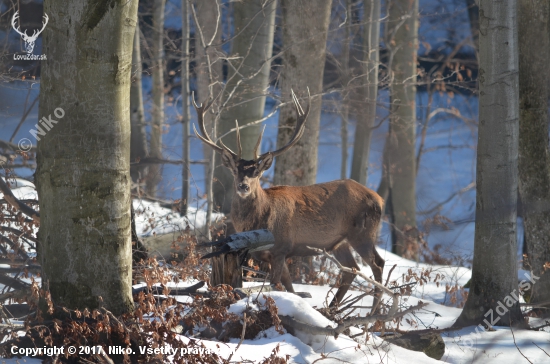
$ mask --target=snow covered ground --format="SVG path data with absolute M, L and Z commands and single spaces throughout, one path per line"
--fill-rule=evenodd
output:
M 410 351 L 389 343 L 376 336 L 371 336 L 367 343 L 363 337 L 354 339 L 342 334 L 337 339 L 298 332 L 293 335 L 288 333 L 280 334 L 272 327 L 251 340 L 245 340 L 233 356 L 233 360 L 245 360 L 259 361 L 268 356 L 276 346 L 280 347 L 279 356 L 289 355 L 293 363 L 312 363 L 317 360 L 324 363 L 358 362 L 375 363 L 437 363 L 423 353 Z M 405 317 L 399 328 L 406 330 L 431 328 L 440 329 L 450 327 L 461 312 L 460 306 L 463 301 L 460 288 L 457 292 L 451 292 L 450 287 L 461 287 L 470 279 L 471 271 L 463 267 L 423 264 L 404 259 L 378 247 L 379 252 L 386 261 L 384 282 L 395 264 L 389 282 L 395 281 L 397 285 L 417 281 L 410 296 L 402 296 L 399 307 L 406 308 L 422 301 L 429 304 L 425 308 Z M 495 327 L 496 331 L 482 331 L 473 326 L 457 331 L 451 331 L 442 334 L 446 347 L 442 361 L 448 363 L 496 363 L 501 364 L 527 362 L 526 357 L 533 363 L 550 363 L 550 358 L 543 350 L 550 352 L 550 328 L 540 331 L 513 330 L 505 327 Z M 330 286 L 316 286 L 295 284 L 295 291 L 311 293 L 312 298 L 301 298 L 292 294 L 281 292 L 264 293 L 274 299 L 279 313 L 316 326 L 323 327 L 336 325 L 314 309 L 324 307 L 332 299 Z M 178 230 L 186 223 L 168 209 L 161 207 L 156 203 L 134 200 L 135 209 L 141 209 L 145 212 L 137 221 L 137 229 L 145 236 L 155 232 L 159 233 Z M 239 339 L 235 338 L 226 343 L 204 340 L 206 347 L 226 358 L 238 347 Z M 36 198 L 33 184 L 22 180 L 17 180 L 11 185 L 17 198 Z M 254 307 L 257 303 L 244 299 L 232 305 L 229 312 L 241 315 L 247 305 Z M 204 223 L 204 213 L 200 211 L 193 218 L 198 227 Z M 168 221 L 167 216 L 174 217 L 169 224 L 156 223 L 155 227 L 151 228 L 151 216 L 160 221 Z M 355 305 L 369 307 L 372 303 L 372 297 L 366 297 Z M 370 268 L 360 264 L 362 273 L 371 276 Z M 369 286 L 364 280 L 358 277 L 355 282 L 357 286 Z M 364 308 L 354 312 L 359 315 L 366 315 L 370 309 Z M 179 295 L 178 302 L 189 302 L 191 298 Z M 15 359 L 2 359 L 6 363 L 23 362 Z M 263 294 L 258 296 L 260 306 L 265 300 Z M 534 320 L 530 324 L 535 327 L 543 322 Z M 354 290 L 349 293 L 355 297 L 362 292 Z M 27 363 L 40 362 L 35 359 L 25 358 Z M 184 282 L 177 286 L 187 286 L 196 282 Z M 359 329 L 351 328 L 352 334 L 359 333 Z M 316 258 L 315 265 L 319 268 L 320 260 Z M 520 272 L 518 278 L 523 279 L 524 272 Z M 251 286 L 256 284 L 246 283 Z

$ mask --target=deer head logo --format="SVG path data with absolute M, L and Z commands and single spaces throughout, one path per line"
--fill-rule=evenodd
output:
M 17 10 L 12 17 L 12 26 L 15 31 L 21 35 L 25 43 L 25 49 L 28 54 L 32 53 L 34 48 L 35 42 L 46 26 L 49 20 L 48 16 L 44 13 L 44 20 L 42 28 L 38 31 L 34 30 L 31 36 L 27 35 L 26 30 L 23 32 L 21 32 L 20 27 L 16 25 L 16 20 L 20 17 Z

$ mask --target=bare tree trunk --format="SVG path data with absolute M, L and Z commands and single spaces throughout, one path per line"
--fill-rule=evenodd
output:
M 153 86 L 152 90 L 153 100 L 151 127 L 150 148 L 150 157 L 162 159 L 162 133 L 164 121 L 164 49 L 163 45 L 164 37 L 164 22 L 165 0 L 154 0 L 153 10 L 152 49 L 153 56 L 152 65 L 152 80 Z M 148 195 L 152 197 L 156 196 L 158 184 L 161 180 L 162 165 L 158 164 L 153 164 L 149 166 L 149 174 L 146 185 Z
M 196 17 L 195 32 L 195 69 L 197 84 L 197 100 L 201 102 L 206 102 L 211 98 L 216 97 L 221 91 L 221 81 L 223 81 L 222 67 L 222 63 L 218 55 L 218 51 L 213 45 L 206 48 L 203 44 L 203 39 L 206 45 L 211 42 L 214 46 L 221 43 L 222 30 L 220 18 L 221 14 L 221 10 L 217 0 L 195 0 Z M 211 193 L 207 191 L 212 189 L 212 174 L 208 165 L 205 169 L 205 183 L 209 200 L 212 198 Z M 204 115 L 206 129 L 210 132 L 215 129 L 214 124 L 215 116 L 211 111 Z M 203 145 L 203 156 L 211 163 L 215 154 L 210 147 Z M 209 210 L 213 205 L 209 202 Z
M 264 113 L 265 101 L 265 95 L 269 84 L 275 20 L 276 1 L 267 2 L 258 0 L 243 2 L 234 2 L 233 7 L 235 31 L 232 47 L 232 59 L 229 64 L 228 79 L 224 94 L 224 104 L 218 129 L 218 135 L 222 135 L 235 128 L 235 119 L 242 126 L 261 119 Z M 216 205 L 221 207 L 222 212 L 229 214 L 234 191 L 233 177 L 226 167 L 220 166 L 220 156 L 216 155 L 216 163 L 215 178 L 217 182 L 214 186 L 214 200 Z M 240 133 L 244 159 L 253 159 L 253 150 L 259 135 L 261 124 L 241 129 Z M 232 133 L 222 140 L 232 150 L 236 151 L 236 134 Z
M 52 121 L 52 127 L 38 142 L 38 166 L 35 179 L 40 202 L 41 221 L 39 235 L 42 243 L 41 256 L 43 286 L 50 291 L 54 303 L 76 309 L 105 307 L 117 315 L 133 310 L 131 283 L 132 253 L 131 239 L 130 152 L 130 96 L 132 52 L 138 2 L 120 3 L 115 1 L 112 6 L 102 6 L 102 2 L 93 0 L 84 1 L 52 0 L 43 4 L 53 26 L 44 29 L 44 50 L 49 59 L 42 62 L 40 105 L 39 116 Z
M 397 27 L 393 29 L 394 35 L 393 40 L 395 44 L 391 49 L 393 60 L 391 64 L 391 70 L 393 74 L 393 80 L 391 84 L 391 107 L 390 130 L 389 138 L 393 139 L 388 148 L 389 171 L 392 180 L 390 198 L 391 209 L 393 213 L 394 230 L 393 251 L 398 255 L 417 259 L 418 250 L 416 214 L 416 174 L 415 159 L 416 151 L 415 147 L 416 139 L 416 79 L 417 75 L 416 66 L 418 38 L 418 0 L 391 0 L 389 22 Z
M 182 121 L 182 158 L 183 162 L 182 171 L 182 193 L 180 205 L 180 216 L 186 216 L 188 211 L 189 201 L 190 162 L 190 122 L 191 118 L 190 114 L 189 91 L 189 69 L 190 49 L 189 45 L 190 41 L 190 26 L 189 5 L 188 0 L 181 0 L 182 14 L 182 52 L 181 75 Z
M 350 49 L 352 42 L 352 34 L 351 29 L 353 25 L 351 13 L 352 9 L 352 0 L 346 0 L 345 27 L 345 33 L 343 42 L 341 78 L 344 87 L 341 93 L 341 103 L 342 107 L 341 116 L 341 166 L 340 179 L 347 179 L 348 142 L 349 135 L 348 131 L 348 127 L 350 112 L 350 106 L 346 96 L 349 91 L 345 89 L 351 80 L 350 59 Z
M 379 0 L 364 0 L 364 38 L 363 74 L 365 75 L 364 86 L 360 89 L 366 110 L 357 113 L 358 116 L 355 137 L 350 178 L 355 180 L 361 184 L 366 185 L 367 179 L 367 172 L 372 131 L 376 117 L 376 105 L 378 93 L 378 75 L 379 53 L 380 23 L 381 6 Z
M 130 103 L 131 137 L 130 160 L 132 162 L 146 157 L 148 153 L 146 132 L 145 129 L 145 119 L 143 103 L 142 86 L 142 65 L 140 41 L 140 31 L 138 22 L 134 38 L 132 58 L 132 82 L 130 94 Z M 139 184 L 140 180 L 144 178 L 147 172 L 147 166 L 131 166 L 131 173 L 132 181 Z
M 326 51 L 326 44 L 331 8 L 331 0 L 282 0 L 283 32 L 283 44 L 285 50 L 283 54 L 283 68 L 281 78 L 281 94 L 284 99 L 289 100 L 291 89 L 295 90 L 298 96 L 305 96 L 308 86 L 312 96 L 311 108 L 302 138 L 295 144 L 291 153 L 284 154 L 278 157 L 275 164 L 274 183 L 278 185 L 307 185 L 314 184 L 316 180 L 319 131 L 321 113 L 323 80 Z M 288 143 L 296 125 L 296 116 L 291 103 L 280 109 L 277 145 L 281 146 Z
M 476 0 L 466 0 L 466 1 L 470 23 L 470 27 L 472 35 L 472 39 L 476 52 L 477 57 L 479 60 L 478 50 L 479 52 L 479 8 L 477 4 L 476 5 Z
M 471 285 L 467 301 L 455 325 L 466 325 L 477 324 L 488 317 L 489 309 L 498 320 L 489 324 L 508 325 L 521 323 L 522 315 L 516 300 L 506 301 L 506 306 L 501 302 L 518 290 L 517 262 L 517 232 L 516 227 L 517 211 L 519 114 L 518 65 L 518 45 L 516 15 L 516 1 L 480 0 L 480 36 L 479 119 L 476 176 L 476 214 L 474 256 L 472 271 Z
M 542 278 L 533 286 L 530 302 L 547 302 L 545 307 L 550 308 L 550 270 L 545 273 L 544 264 L 550 260 L 550 164 L 548 114 L 549 83 L 548 60 L 550 56 L 549 10 L 550 4 L 548 0 L 519 1 L 518 17 L 519 39 L 519 83 L 520 105 L 519 156 L 519 187 L 522 204 L 522 214 L 524 225 L 527 260 L 526 265 L 534 275 Z

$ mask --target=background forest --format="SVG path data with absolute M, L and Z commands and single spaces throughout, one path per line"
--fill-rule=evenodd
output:
M 550 197 L 549 110 L 550 1 L 546 0 L 373 0 L 212 0 L 82 1 L 0 0 L 0 153 L 1 174 L 0 273 L 4 357 L 15 354 L 11 347 L 99 345 L 106 353 L 84 353 L 83 362 L 133 362 L 158 360 L 176 362 L 345 362 L 363 360 L 382 362 L 545 362 L 549 361 L 550 256 Z M 299 118 L 292 95 L 308 113 L 302 137 L 260 177 L 261 187 L 309 185 L 350 178 L 378 193 L 385 200 L 376 250 L 386 262 L 382 281 L 377 286 L 370 267 L 355 253 L 360 273 L 337 310 L 327 306 L 342 276 L 331 254 L 314 257 L 288 257 L 286 262 L 298 295 L 280 292 L 267 284 L 274 266 L 254 260 L 245 249 L 205 260 L 199 258 L 213 250 L 200 245 L 239 232 L 230 213 L 236 186 L 222 156 L 195 136 L 194 129 L 237 152 L 237 127 L 245 161 L 280 148 L 291 141 Z M 215 354 L 144 354 L 139 347 L 208 348 Z M 374 292 L 384 292 L 379 312 L 370 316 Z M 74 356 L 54 355 L 54 361 L 77 362 Z M 109 346 L 132 348 L 128 353 L 107 351 Z M 200 105 L 208 105 L 202 131 Z

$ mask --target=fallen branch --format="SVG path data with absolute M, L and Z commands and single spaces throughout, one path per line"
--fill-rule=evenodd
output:
M 198 283 L 189 287 L 181 288 L 170 289 L 168 295 L 173 296 L 180 295 L 184 295 L 195 294 L 197 290 L 201 288 L 206 284 L 202 281 Z M 143 292 L 147 294 L 150 293 L 158 295 L 165 295 L 164 291 L 164 287 L 158 286 L 149 287 L 145 285 L 144 287 L 134 288 L 132 290 L 132 294 L 135 295 Z
M 13 278 L 2 273 L 0 273 L 0 284 L 2 284 L 6 286 L 10 286 L 12 288 L 16 290 L 23 289 L 30 289 L 30 285 L 18 279 L 14 278 Z
M 297 320 L 291 317 L 279 315 L 281 321 L 285 326 L 287 325 L 296 330 L 299 330 L 309 334 L 316 335 L 334 336 L 335 338 L 349 327 L 356 325 L 365 325 L 373 323 L 379 320 L 386 322 L 413 312 L 428 305 L 429 304 L 420 302 L 418 305 L 413 306 L 406 310 L 397 312 L 398 307 L 397 300 L 395 300 L 390 311 L 394 314 L 379 314 L 362 317 L 354 317 L 345 319 L 335 327 L 318 327 Z
M 40 224 L 40 216 L 38 212 L 22 202 L 15 197 L 12 192 L 8 185 L 3 178 L 0 178 L 0 189 L 4 194 L 4 198 L 11 206 L 20 211 L 24 214 L 32 218 L 35 223 Z
M 258 293 L 262 291 L 265 292 L 281 292 L 273 285 L 262 285 L 258 286 L 243 288 L 235 288 L 234 291 L 239 297 L 241 299 L 248 297 L 254 293 Z M 305 298 L 313 298 L 309 292 L 294 292 L 294 294 L 300 297 Z

